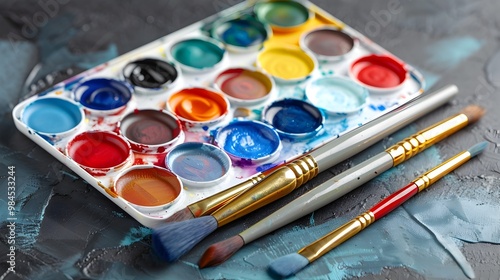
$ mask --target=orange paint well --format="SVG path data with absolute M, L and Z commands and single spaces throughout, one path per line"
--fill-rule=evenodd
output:
M 118 194 L 123 198 L 133 204 L 146 207 L 154 207 L 168 204 L 174 201 L 181 193 L 182 186 L 178 178 L 173 174 L 165 169 L 156 167 L 148 167 L 146 168 L 132 169 L 122 175 L 115 183 L 115 188 Z
M 216 92 L 202 88 L 187 88 L 173 94 L 168 101 L 168 104 L 172 111 L 178 116 L 188 120 L 202 122 L 216 119 L 227 113 L 228 103 L 222 95 Z

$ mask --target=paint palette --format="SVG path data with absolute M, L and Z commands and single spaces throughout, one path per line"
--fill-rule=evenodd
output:
M 340 21 L 309 2 L 283 1 L 268 1 L 256 3 L 242 3 L 157 40 L 136 50 L 80 74 L 18 104 L 13 111 L 14 122 L 19 130 L 75 172 L 143 225 L 154 228 L 175 212 L 194 202 L 224 190 L 260 172 L 284 163 L 373 120 L 411 100 L 423 92 L 424 84 L 422 76 L 413 68 Z

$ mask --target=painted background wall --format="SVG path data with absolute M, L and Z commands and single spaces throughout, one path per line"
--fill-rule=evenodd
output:
M 473 273 L 480 279 L 500 279 L 500 117 L 500 2 L 493 0 L 467 1 L 412 1 L 408 0 L 374 1 L 312 1 L 425 73 L 430 91 L 453 82 L 460 88 L 459 98 L 358 155 L 321 174 L 302 189 L 283 199 L 217 231 L 174 265 L 167 265 L 154 260 L 149 251 L 150 231 L 135 221 L 38 146 L 17 131 L 11 119 L 11 109 L 30 91 L 62 77 L 67 77 L 99 64 L 239 2 L 234 0 L 200 1 L 113 1 L 42 0 L 38 1 L 0 1 L 0 217 L 0 279 L 174 279 L 269 279 L 265 268 L 270 260 L 298 249 L 363 211 L 419 174 L 478 141 L 487 140 L 490 144 L 485 153 L 443 179 L 437 184 L 296 275 L 296 279 L 416 279 L 465 279 Z M 200 255 L 208 245 L 234 235 L 282 205 L 338 173 L 372 156 L 405 137 L 460 110 L 470 104 L 479 104 L 488 110 L 483 120 L 431 148 L 410 161 L 385 173 L 339 200 L 247 246 L 220 267 L 198 270 L 196 264 Z M 9 165 L 15 165 L 17 182 L 16 273 L 3 273 L 8 269 L 7 175 Z

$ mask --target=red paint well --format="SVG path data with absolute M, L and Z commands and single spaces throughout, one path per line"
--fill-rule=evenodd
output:
M 360 58 L 351 65 L 351 72 L 361 83 L 378 88 L 390 88 L 399 86 L 407 79 L 407 72 L 404 66 L 394 59 L 388 56 L 378 55 L 370 55 Z
M 94 168 L 113 168 L 126 162 L 130 154 L 130 147 L 125 140 L 113 133 L 101 131 L 90 131 L 78 135 L 68 143 L 67 149 L 67 153 L 74 161 L 83 166 Z

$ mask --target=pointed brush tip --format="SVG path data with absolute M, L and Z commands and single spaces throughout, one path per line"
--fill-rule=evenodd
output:
M 469 123 L 473 123 L 477 121 L 484 115 L 486 111 L 483 107 L 476 105 L 470 105 L 466 107 L 460 112 L 466 115 L 469 121 Z
M 237 252 L 241 248 L 245 245 L 243 238 L 237 235 L 227 239 L 214 244 L 207 248 L 198 262 L 198 267 L 203 268 L 212 266 L 216 266 L 224 262 Z
M 471 157 L 473 157 L 485 150 L 489 143 L 487 141 L 483 141 L 483 142 L 478 143 L 473 146 L 472 147 L 468 149 L 468 151 L 471 155 Z

